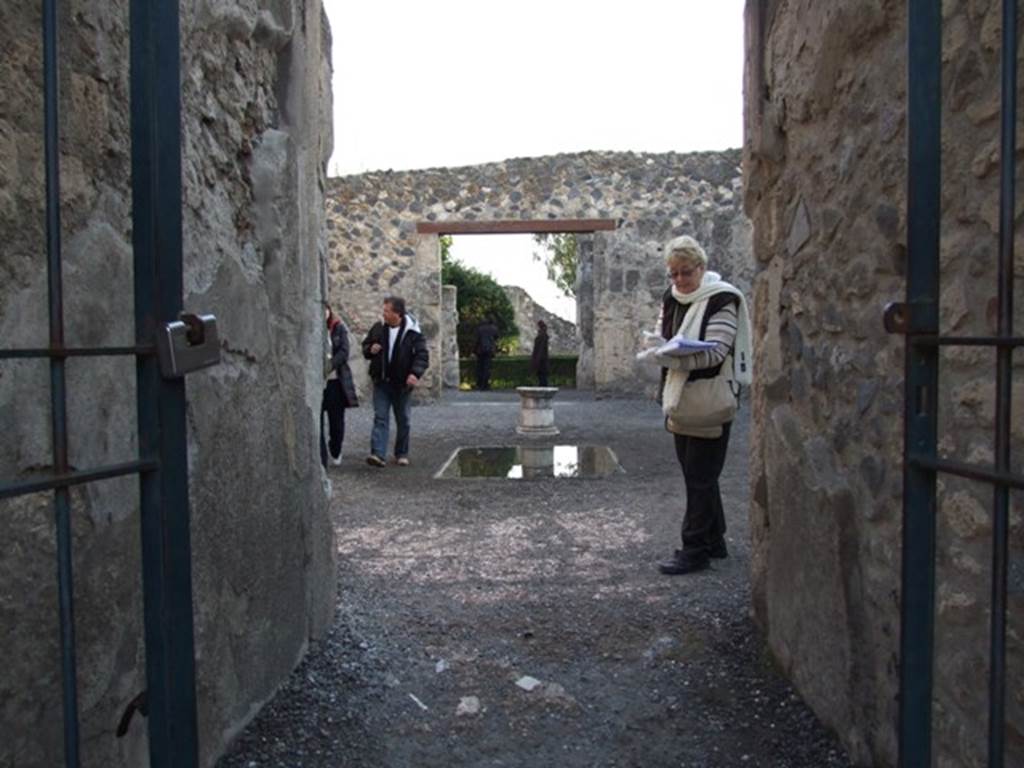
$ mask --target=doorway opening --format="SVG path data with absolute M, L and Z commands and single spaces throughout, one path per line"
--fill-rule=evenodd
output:
M 615 229 L 614 220 L 563 220 L 421 223 L 416 230 L 422 235 L 438 235 L 443 289 L 442 371 L 444 387 L 464 389 L 506 389 L 537 384 L 575 389 L 586 377 L 577 374 L 581 359 L 587 359 L 586 347 L 593 316 L 589 292 L 579 276 L 588 270 L 579 266 L 593 251 L 585 243 L 597 231 Z
M 447 348 L 458 357 L 459 389 L 482 388 L 479 375 L 483 361 L 478 352 L 480 330 L 488 320 L 494 324 L 497 336 L 493 357 L 487 361 L 490 369 L 486 388 L 501 389 L 537 384 L 538 363 L 543 362 L 552 387 L 575 388 L 579 346 L 575 293 L 575 249 L 568 257 L 570 261 L 555 269 L 563 287 L 550 277 L 544 259 L 548 251 L 542 240 L 550 235 L 507 234 L 483 236 L 463 235 L 444 235 L 439 238 L 442 257 L 442 283 L 446 289 L 455 288 L 456 344 Z M 574 244 L 574 235 L 556 235 Z

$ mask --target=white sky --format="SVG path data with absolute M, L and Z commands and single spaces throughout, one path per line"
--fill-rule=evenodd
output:
M 572 322 L 576 321 L 575 300 L 565 297 L 552 281 L 548 280 L 544 264 L 531 258 L 534 252 L 544 254 L 543 247 L 534 243 L 532 235 L 462 235 L 453 237 L 451 255 L 466 265 L 492 275 L 500 285 L 516 285 L 526 288 L 535 302 L 551 312 Z
M 519 0 L 510 3 L 481 0 L 323 0 L 333 29 L 334 153 L 328 165 L 329 175 L 467 165 L 524 157 L 593 150 L 680 152 L 740 147 L 742 135 L 743 0 Z M 541 263 L 530 271 L 532 245 L 526 237 L 526 252 L 517 258 L 519 283 L 533 294 L 547 278 Z M 473 267 L 467 252 L 495 246 L 505 238 L 478 236 L 463 255 L 458 248 L 452 254 Z M 479 256 L 493 264 L 498 257 Z

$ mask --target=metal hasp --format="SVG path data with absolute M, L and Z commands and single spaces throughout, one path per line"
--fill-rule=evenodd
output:
M 892 302 L 886 305 L 883 316 L 884 327 L 887 333 L 894 334 L 902 334 L 910 336 L 933 335 L 937 332 L 932 319 L 938 317 L 938 308 L 934 302 L 926 301 L 916 302 Z
M 159 324 L 156 337 L 161 374 L 164 379 L 182 378 L 185 374 L 218 364 L 220 360 L 220 349 L 216 318 L 214 315 L 200 315 L 181 313 L 180 320 Z

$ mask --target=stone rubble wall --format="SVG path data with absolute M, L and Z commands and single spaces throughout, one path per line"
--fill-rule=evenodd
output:
M 747 3 L 745 207 L 754 224 L 756 339 L 753 448 L 751 456 L 754 613 L 777 660 L 821 718 L 839 733 L 858 765 L 896 765 L 902 479 L 904 339 L 884 333 L 881 312 L 888 301 L 904 301 L 906 266 L 906 4 L 895 0 L 788 1 Z M 985 307 L 996 291 L 1000 2 L 943 3 L 944 47 L 941 328 L 944 333 L 987 335 L 995 332 Z M 934 739 L 937 766 L 981 766 L 985 761 L 992 489 L 944 476 L 939 482 Z M 988 465 L 993 460 L 994 353 L 960 346 L 941 352 L 939 453 Z M 1006 764 L 1024 765 L 1024 528 L 1019 492 L 1012 502 Z M 1019 354 L 1015 363 L 1013 447 L 1019 473 L 1024 430 L 1017 404 L 1024 402 Z M 1015 276 L 1024 278 L 1024 244 L 1018 195 Z M 1024 328 L 1024 307 L 1017 303 L 1016 329 Z
M 458 315 L 457 308 L 457 287 L 453 285 L 443 285 L 442 290 L 443 309 L 442 314 L 442 337 L 444 346 L 442 350 L 443 368 L 442 378 L 444 388 L 459 388 L 461 375 L 459 362 L 460 358 L 457 340 Z
M 331 298 L 360 339 L 379 317 L 381 299 L 388 294 L 401 294 L 426 330 L 433 365 L 419 394 L 430 399 L 440 395 L 441 310 L 440 257 L 437 236 L 417 234 L 419 222 L 483 222 L 504 220 L 615 219 L 616 231 L 580 237 L 581 243 L 598 237 L 601 248 L 581 245 L 581 271 L 595 280 L 579 296 L 594 304 L 577 310 L 594 324 L 580 335 L 581 381 L 603 392 L 655 390 L 657 378 L 653 372 L 635 365 L 633 357 L 639 348 L 641 330 L 654 326 L 661 295 L 668 283 L 660 249 L 668 239 L 680 234 L 692 234 L 706 246 L 713 267 L 746 291 L 753 278 L 750 225 L 741 209 L 739 149 L 721 152 L 651 154 L 592 152 L 523 159 L 460 168 L 375 172 L 329 179 L 327 220 Z M 362 391 L 368 389 L 365 363 L 354 348 L 353 371 Z
M 530 355 L 533 350 L 534 339 L 537 333 L 537 322 L 542 320 L 546 323 L 549 339 L 549 355 L 575 355 L 580 347 L 575 324 L 550 312 L 534 301 L 527 291 L 517 286 L 501 286 L 513 305 L 515 321 L 519 329 L 518 347 L 517 354 Z
M 319 0 L 184 3 L 181 27 L 182 51 L 185 305 L 188 310 L 217 314 L 224 362 L 187 379 L 200 764 L 211 765 L 232 735 L 248 721 L 332 620 L 335 592 L 333 534 L 317 443 L 325 342 L 321 307 L 326 285 L 323 190 L 330 140 L 329 31 Z M 68 345 L 132 345 L 134 338 L 131 221 L 127 2 L 89 3 L 77 0 L 62 8 L 62 207 L 66 334 Z M 113 732 L 128 702 L 145 687 L 137 478 L 123 478 L 76 488 L 72 493 L 78 672 L 84 766 L 148 765 L 145 717 L 135 717 L 124 740 Z M 52 493 L 0 501 L 0 616 L 5 664 L 0 680 L 0 766 L 63 765 Z M 40 4 L 3 3 L 0 14 L 0 237 L 0 337 L 5 348 L 47 345 Z M 135 365 L 132 359 L 76 358 L 68 362 L 70 461 L 79 469 L 136 458 Z M 42 361 L 1 361 L 0 370 L 1 478 L 21 480 L 51 467 L 48 371 Z

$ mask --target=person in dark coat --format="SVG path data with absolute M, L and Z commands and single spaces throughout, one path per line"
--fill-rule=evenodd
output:
M 497 349 L 497 343 L 499 332 L 497 327 L 491 319 L 487 318 L 477 326 L 474 348 L 474 353 L 476 357 L 476 381 L 478 390 L 489 390 L 492 361 Z
M 381 467 L 386 465 L 387 444 L 389 433 L 389 413 L 394 410 L 397 428 L 394 450 L 395 460 L 398 466 L 407 466 L 409 462 L 411 395 L 429 366 L 429 354 L 426 341 L 415 318 L 406 312 L 404 299 L 397 297 L 387 297 L 383 302 L 382 319 L 371 328 L 362 343 L 363 356 L 370 361 L 369 373 L 373 383 L 374 420 L 371 436 L 371 452 L 366 461 L 372 466 Z
M 321 423 L 321 460 L 326 467 L 329 454 L 331 464 L 340 465 L 342 461 L 342 448 L 345 431 L 345 409 L 359 406 L 351 370 L 348 363 L 349 351 L 349 340 L 346 326 L 328 305 L 325 310 L 329 349 L 326 360 L 325 369 L 326 380 L 322 398 Z M 324 441 L 323 430 L 323 415 L 326 411 L 328 419 L 329 433 L 329 441 Z
M 541 319 L 537 323 L 538 331 L 533 343 L 530 365 L 531 370 L 537 377 L 539 386 L 548 387 L 549 361 L 549 349 L 546 323 Z

